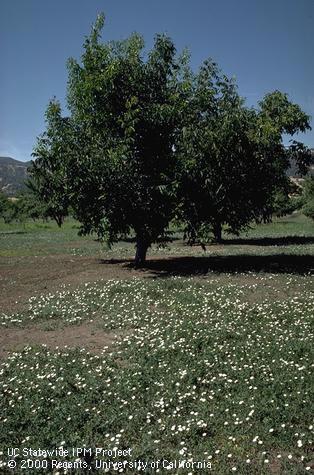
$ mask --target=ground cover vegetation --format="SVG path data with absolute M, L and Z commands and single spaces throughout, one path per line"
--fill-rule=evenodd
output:
M 22 353 L 13 353 L 1 367 L 2 396 L 1 401 L 2 446 L 68 447 L 85 445 L 94 449 L 90 462 L 92 467 L 97 445 L 133 449 L 132 459 L 210 461 L 216 473 L 302 473 L 310 467 L 313 430 L 311 403 L 313 397 L 312 374 L 313 354 L 311 321 L 314 309 L 313 295 L 306 277 L 283 276 L 282 283 L 290 297 L 274 296 L 279 290 L 275 275 L 252 275 L 250 284 L 234 280 L 221 286 L 214 276 L 209 280 L 175 277 L 167 279 L 149 280 L 137 279 L 91 283 L 73 292 L 65 290 L 30 301 L 30 312 L 5 322 L 14 325 L 42 319 L 61 319 L 64 325 L 74 325 L 85 319 L 95 320 L 104 328 L 121 332 L 114 347 L 104 349 L 100 355 L 94 355 L 83 350 L 36 348 L 26 347 Z M 205 473 L 194 468 L 190 473 Z M 125 473 L 136 473 L 127 469 Z
M 220 242 L 223 224 L 232 234 L 244 229 L 252 222 L 268 221 L 276 210 L 275 199 L 279 192 L 287 198 L 289 191 L 289 181 L 286 174 L 292 157 L 301 172 L 305 173 L 311 160 L 310 151 L 300 142 L 292 141 L 289 147 L 283 147 L 282 134 L 293 136 L 310 128 L 308 115 L 296 104 L 291 103 L 286 94 L 277 91 L 267 94 L 259 103 L 257 108 L 248 108 L 238 92 L 235 82 L 225 76 L 211 59 L 205 61 L 197 72 L 193 72 L 189 64 L 189 54 L 185 52 L 179 56 L 171 39 L 158 34 L 151 52 L 145 52 L 142 36 L 135 34 L 125 41 L 102 43 L 100 39 L 104 18 L 100 15 L 85 43 L 81 61 L 69 59 L 68 100 L 69 116 L 63 117 L 60 105 L 55 98 L 50 102 L 46 114 L 47 129 L 39 139 L 33 153 L 35 160 L 30 171 L 33 190 L 55 211 L 61 223 L 71 205 L 74 215 L 81 224 L 81 233 L 95 233 L 110 245 L 133 232 L 136 237 L 136 265 L 145 263 L 147 249 L 155 242 L 169 239 L 169 225 L 174 218 L 184 223 L 188 242 L 205 241 L 211 231 Z
M 282 254 L 309 255 L 313 254 L 313 221 L 299 213 L 284 217 L 274 217 L 272 222 L 252 227 L 238 236 L 223 233 L 223 245 L 217 247 L 214 241 L 206 244 L 205 249 L 199 245 L 190 245 L 184 241 L 184 228 L 172 228 L 172 241 L 165 245 L 157 243 L 150 249 L 150 255 L 153 259 L 158 256 L 200 256 L 210 257 L 216 255 L 227 256 L 244 254 L 261 256 L 269 254 L 277 255 Z M 133 255 L 135 236 L 119 241 L 114 248 L 107 247 L 105 243 L 101 244 L 92 236 L 76 236 L 80 225 L 77 221 L 68 217 L 60 229 L 53 221 L 39 221 L 27 220 L 23 222 L 15 221 L 8 223 L 0 220 L 0 258 L 21 258 L 41 256 L 91 256 L 105 259 L 131 259 Z M 145 265 L 149 267 L 149 260 Z
M 214 473 L 303 473 L 312 468 L 313 423 L 311 409 L 313 394 L 313 331 L 312 320 L 314 305 L 310 268 L 299 268 L 293 272 L 275 266 L 271 272 L 241 272 L 237 264 L 231 272 L 212 269 L 200 273 L 194 261 L 196 275 L 178 277 L 162 273 L 105 279 L 101 270 L 97 281 L 72 286 L 62 285 L 60 289 L 30 297 L 25 308 L 1 313 L 1 329 L 12 332 L 25 328 L 61 329 L 69 326 L 73 333 L 85 323 L 116 336 L 112 344 L 106 344 L 95 353 L 82 348 L 63 347 L 56 338 L 55 346 L 28 346 L 10 353 L 1 365 L 1 427 L 0 444 L 2 471 L 7 471 L 6 446 L 46 448 L 81 446 L 92 447 L 93 455 L 80 458 L 92 467 L 87 473 L 95 472 L 95 447 L 133 448 L 129 461 L 138 459 L 171 461 L 176 460 L 211 462 Z M 188 255 L 193 259 L 231 259 L 235 256 L 270 257 L 275 264 L 279 256 L 293 254 L 301 261 L 302 255 L 313 264 L 313 227 L 310 219 L 299 214 L 253 228 L 247 236 L 231 237 L 223 245 L 211 244 L 204 252 L 200 246 L 187 246 L 178 238 L 167 249 L 153 250 L 151 261 L 162 262 Z M 1 225 L 1 239 L 9 237 L 17 259 L 27 259 L 28 277 L 32 276 L 29 255 L 35 268 L 41 253 L 63 253 L 83 260 L 83 251 L 97 258 L 99 246 L 89 236 L 81 237 L 80 251 L 73 256 L 73 243 L 77 244 L 77 222 L 67 221 L 62 229 L 52 222 L 40 227 L 35 223 Z M 134 243 L 126 242 L 103 253 L 119 266 L 130 262 Z M 184 473 L 204 473 L 204 468 L 188 465 Z M 36 469 L 36 473 L 54 473 L 48 456 L 48 469 Z M 138 473 L 129 467 L 124 473 Z M 24 473 L 34 473 L 34 468 L 30 467 Z M 172 272 L 178 273 L 179 268 L 173 265 Z M 8 258 L 2 254 L 2 263 Z M 181 473 L 175 469 L 168 473 Z

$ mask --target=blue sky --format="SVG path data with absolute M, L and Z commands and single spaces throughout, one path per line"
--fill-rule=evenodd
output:
M 36 138 L 44 129 L 44 112 L 50 98 L 56 96 L 65 106 L 67 75 L 66 60 L 70 57 L 80 58 L 84 38 L 88 33 L 98 13 L 103 11 L 107 17 L 102 39 L 107 40 L 126 38 L 131 32 L 137 31 L 143 35 L 148 49 L 152 46 L 154 34 L 165 31 L 172 37 L 179 51 L 188 46 L 191 52 L 193 69 L 197 68 L 206 57 L 212 57 L 227 75 L 236 77 L 240 94 L 247 98 L 247 104 L 254 105 L 267 92 L 277 89 L 288 93 L 291 100 L 300 104 L 305 111 L 313 117 L 312 124 L 314 129 L 314 0 L 128 0 L 0 0 L 0 55 L 1 59 L 0 94 L 1 117 L 0 126 L 0 155 L 6 155 L 24 161 L 29 160 Z M 314 130 L 298 137 L 308 145 L 314 148 Z

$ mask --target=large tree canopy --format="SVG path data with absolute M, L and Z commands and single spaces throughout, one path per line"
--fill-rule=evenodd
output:
M 68 101 L 69 117 L 63 119 L 59 103 L 54 100 L 49 104 L 46 116 L 47 130 L 39 140 L 34 152 L 36 159 L 33 171 L 33 180 L 42 197 L 62 214 L 70 204 L 81 225 L 81 233 L 95 233 L 110 244 L 132 231 L 136 237 L 136 264 L 141 265 L 145 260 L 147 248 L 154 242 L 167 239 L 169 223 L 175 216 L 184 221 L 189 241 L 201 240 L 211 229 L 219 241 L 223 224 L 232 232 L 237 233 L 251 222 L 269 219 L 273 210 L 274 197 L 278 190 L 288 189 L 285 171 L 289 164 L 289 155 L 293 155 L 302 168 L 306 167 L 309 157 L 304 146 L 295 141 L 288 150 L 282 145 L 282 135 L 305 131 L 309 126 L 309 119 L 298 106 L 289 102 L 287 96 L 277 91 L 266 96 L 257 109 L 247 108 L 239 95 L 234 81 L 227 78 L 211 60 L 206 61 L 196 74 L 190 69 L 188 53 L 177 57 L 174 44 L 168 36 L 158 35 L 151 51 L 146 54 L 142 37 L 136 34 L 124 41 L 103 43 L 99 40 L 104 18 L 100 15 L 85 42 L 81 61 L 69 60 Z
M 177 125 L 178 96 L 177 91 L 179 64 L 173 42 L 167 36 L 157 36 L 153 48 L 144 61 L 143 39 L 135 34 L 125 41 L 103 44 L 98 41 L 104 18 L 99 17 L 91 34 L 86 40 L 81 64 L 73 60 L 69 61 L 69 76 L 68 101 L 74 133 L 70 166 L 70 175 L 72 204 L 84 232 L 96 232 L 110 244 L 131 231 L 135 232 L 137 243 L 137 264 L 141 264 L 145 259 L 147 248 L 158 239 L 166 238 L 167 226 L 174 215 L 175 205 L 174 183 L 175 171 L 174 136 Z
M 185 122 L 176 147 L 180 157 L 179 186 L 180 216 L 187 224 L 187 232 L 190 242 L 206 240 L 210 232 L 214 233 L 217 241 L 221 240 L 222 226 L 226 225 L 230 232 L 237 233 L 253 221 L 269 220 L 274 210 L 274 199 L 277 192 L 289 193 L 289 182 L 285 173 L 290 163 L 289 158 L 294 157 L 301 171 L 305 171 L 310 159 L 309 151 L 300 143 L 294 141 L 288 149 L 282 144 L 282 135 L 305 131 L 309 126 L 309 118 L 297 105 L 289 102 L 286 95 L 277 91 L 267 95 L 259 104 L 259 109 L 247 108 L 238 93 L 235 83 L 220 72 L 216 64 L 208 59 L 197 74 L 190 74 L 190 96 L 189 109 L 185 115 Z

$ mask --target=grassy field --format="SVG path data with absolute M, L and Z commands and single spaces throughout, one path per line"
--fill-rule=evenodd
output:
M 79 224 L 72 219 L 68 219 L 61 229 L 53 222 L 33 222 L 5 224 L 0 219 L 0 257 L 20 257 L 58 254 L 80 256 L 99 256 L 105 258 L 132 258 L 134 254 L 134 242 L 120 242 L 110 249 L 100 243 L 92 236 L 78 237 Z M 173 242 L 164 248 L 153 245 L 149 252 L 149 256 L 190 255 L 203 255 L 215 253 L 224 255 L 237 254 L 245 252 L 251 254 L 278 253 L 278 246 L 285 245 L 282 250 L 288 254 L 304 254 L 308 252 L 313 252 L 314 236 L 314 222 L 302 215 L 297 214 L 282 218 L 277 218 L 271 223 L 258 226 L 252 229 L 238 237 L 225 235 L 227 245 L 223 247 L 208 245 L 205 253 L 199 246 L 191 247 L 184 244 L 181 239 L 181 233 L 175 233 Z
M 134 255 L 134 242 L 122 242 L 111 250 L 102 248 L 91 238 L 77 238 L 77 224 L 69 220 L 61 231 L 52 224 L 0 225 L 0 263 L 4 269 L 3 288 L 10 304 L 0 315 L 4 352 L 0 373 L 1 394 L 0 407 L 0 473 L 9 473 L 7 449 L 13 446 L 22 449 L 16 458 L 17 473 L 147 473 L 200 474 L 213 472 L 219 474 L 302 474 L 314 470 L 313 392 L 313 326 L 314 304 L 313 283 L 314 235 L 313 222 L 300 215 L 293 215 L 259 227 L 240 237 L 229 237 L 223 245 L 208 245 L 205 253 L 197 247 L 186 247 L 179 236 L 166 248 L 152 247 L 146 269 L 135 271 L 128 260 Z M 59 455 L 21 456 L 23 448 L 60 449 Z M 35 293 L 39 280 L 46 274 L 55 279 L 55 284 Z M 97 448 L 126 450 L 126 455 L 115 458 L 97 452 Z M 87 452 L 74 455 L 71 448 L 86 447 Z M 66 457 L 62 455 L 61 449 L 70 451 Z M 52 460 L 64 463 L 58 466 Z

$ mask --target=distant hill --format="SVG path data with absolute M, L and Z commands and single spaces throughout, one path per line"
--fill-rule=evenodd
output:
M 22 162 L 14 159 L 10 157 L 0 157 L 0 190 L 9 196 L 15 196 L 19 192 L 26 188 L 25 184 L 25 180 L 28 178 L 27 169 L 30 166 L 31 162 Z

